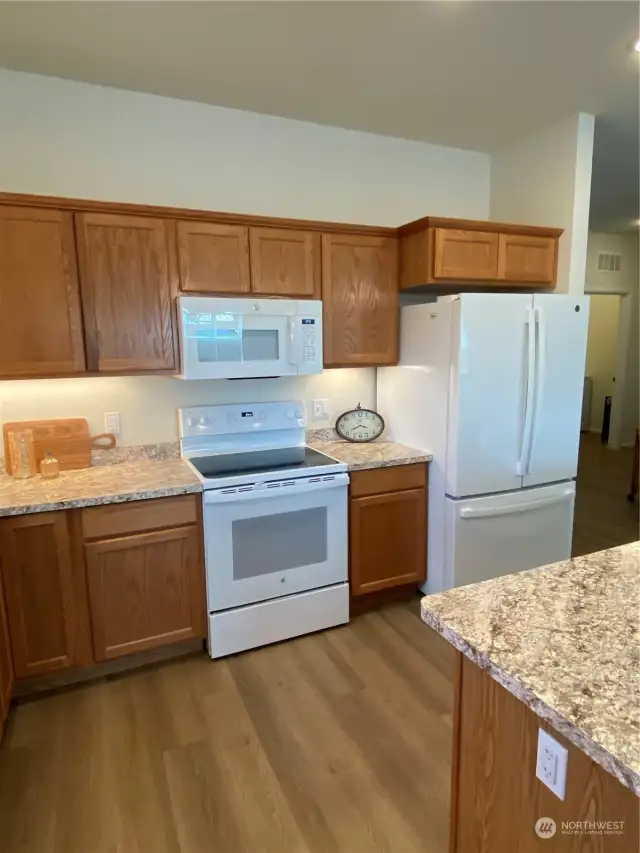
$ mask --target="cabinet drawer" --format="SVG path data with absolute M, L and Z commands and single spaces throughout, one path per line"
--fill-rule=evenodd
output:
M 350 494 L 352 498 L 425 487 L 427 480 L 427 470 L 426 463 L 416 463 L 407 465 L 403 465 L 353 472 L 351 475 Z
M 197 522 L 197 496 L 187 495 L 101 506 L 82 510 L 82 529 L 84 539 L 103 538 L 163 528 L 170 528 Z

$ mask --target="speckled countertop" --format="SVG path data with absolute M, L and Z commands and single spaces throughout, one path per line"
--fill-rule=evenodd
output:
M 73 471 L 61 472 L 58 478 L 51 480 L 44 480 L 38 475 L 27 480 L 17 480 L 5 474 L 0 474 L 0 517 L 23 514 L 177 495 L 202 491 L 202 486 L 187 465 L 179 457 L 157 460 L 141 459 Z
M 422 598 L 422 617 L 425 622 L 630 789 L 640 796 L 640 541 L 548 566 L 479 583 Z
M 406 446 L 382 440 L 364 444 L 360 444 L 339 440 L 327 440 L 315 437 L 309 437 L 308 441 L 311 446 L 341 462 L 347 463 L 349 471 L 353 471 L 431 461 L 433 455 Z

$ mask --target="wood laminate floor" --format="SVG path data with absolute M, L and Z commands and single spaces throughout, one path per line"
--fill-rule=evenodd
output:
M 638 540 L 640 536 L 638 503 L 628 503 L 627 496 L 630 490 L 633 456 L 633 450 L 624 448 L 615 450 L 601 444 L 598 435 L 584 433 L 581 438 L 578 473 L 572 551 L 574 557 Z
M 214 662 L 199 655 L 70 689 L 19 705 L 12 711 L 0 758 L 0 852 L 5 853 L 253 853 L 294 851 L 320 853 L 447 853 L 453 688 L 453 649 L 419 621 L 419 597 L 409 604 L 397 604 L 355 619 L 350 625 Z

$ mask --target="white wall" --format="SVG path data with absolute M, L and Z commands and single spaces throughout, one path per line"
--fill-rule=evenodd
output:
M 611 418 L 611 444 L 632 444 L 639 421 L 640 349 L 639 324 L 640 303 L 639 282 L 639 253 L 640 243 L 638 233 L 609 234 L 589 231 L 588 240 L 585 292 L 593 294 L 617 293 L 621 295 L 620 320 L 617 353 L 616 385 Z M 621 268 L 619 273 L 597 272 L 597 256 L 599 252 L 616 253 L 621 254 Z
M 594 127 L 594 116 L 577 113 L 561 122 L 496 153 L 492 158 L 490 211 L 492 220 L 565 228 L 565 232 L 560 239 L 557 292 L 581 294 L 584 289 L 586 251 L 587 243 Z
M 616 373 L 620 315 L 620 304 L 622 297 L 614 294 L 591 294 L 585 372 L 592 379 L 593 387 L 589 427 L 593 431 L 600 431 L 602 426 L 605 396 L 613 396 L 615 389 L 613 378 Z
M 279 216 L 394 226 L 428 214 L 483 219 L 489 216 L 490 160 L 489 155 L 357 132 L 15 72 L 0 70 L 0 190 Z M 375 403 L 375 370 L 328 371 L 309 380 L 187 383 L 165 378 L 50 380 L 0 383 L 0 419 L 9 420 L 51 416 L 87 416 L 93 431 L 103 431 L 102 414 L 112 410 L 122 411 L 122 444 L 175 440 L 177 436 L 175 410 L 180 405 L 248 400 L 328 397 L 333 417 L 360 401 L 364 407 Z

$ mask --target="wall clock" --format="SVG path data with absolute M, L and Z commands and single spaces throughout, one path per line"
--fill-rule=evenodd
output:
M 335 428 L 340 437 L 348 441 L 356 443 L 366 443 L 376 439 L 384 432 L 385 424 L 383 418 L 375 411 L 368 409 L 364 409 L 358 404 L 356 408 L 345 412 L 338 417 Z

